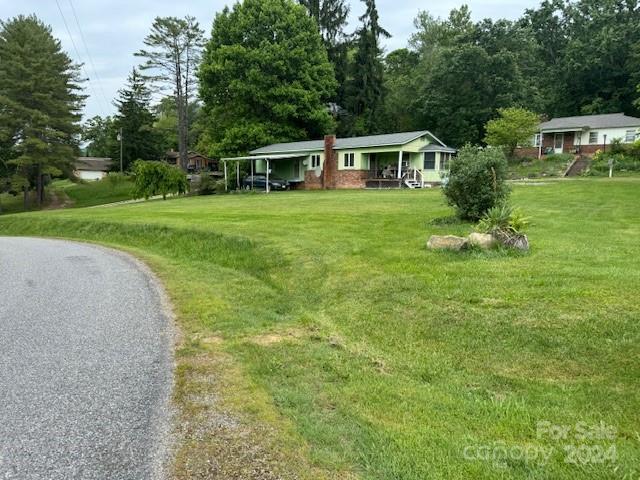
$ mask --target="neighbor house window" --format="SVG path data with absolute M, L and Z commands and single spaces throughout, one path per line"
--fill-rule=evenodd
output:
M 312 168 L 316 168 L 320 166 L 320 155 L 312 155 L 311 158 L 311 166 Z
M 424 155 L 424 169 L 427 170 L 435 170 L 435 152 L 425 152 Z
M 597 144 L 598 142 L 598 132 L 594 131 L 593 131 L 589 133 L 589 143 L 592 144 Z
M 538 133 L 534 135 L 534 137 L 533 146 L 538 147 L 540 146 L 541 142 L 541 135 L 542 134 Z
M 344 156 L 344 167 L 354 167 L 355 165 L 355 153 L 345 153 Z
M 627 130 L 625 134 L 625 142 L 627 143 L 631 143 L 635 142 L 636 136 L 636 131 L 634 130 Z

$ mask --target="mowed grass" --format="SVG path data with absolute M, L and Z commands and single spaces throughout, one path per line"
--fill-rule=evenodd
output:
M 127 179 L 118 178 L 115 182 L 108 179 L 75 183 L 68 181 L 57 181 L 52 184 L 50 188 L 62 193 L 69 197 L 72 207 L 84 207 L 117 202 L 133 199 L 133 182 Z
M 0 234 L 60 236 L 99 242 L 127 249 L 145 259 L 162 278 L 174 303 L 183 337 L 177 355 L 176 403 L 179 408 L 180 440 L 175 471 L 178 478 L 250 478 L 261 468 L 285 478 L 433 479 L 502 478 L 563 479 L 588 478 L 637 478 L 640 453 L 640 301 L 640 179 L 579 179 L 515 187 L 512 198 L 531 218 L 529 255 L 503 252 L 449 254 L 427 251 L 424 244 L 430 234 L 467 234 L 472 226 L 452 221 L 440 191 L 344 191 L 198 197 L 88 210 L 80 209 L 10 215 L 0 218 Z M 565 426 L 606 424 L 615 428 L 615 439 L 581 439 L 573 427 L 565 440 L 536 432 L 539 421 Z M 597 449 L 586 450 L 577 465 L 566 461 L 571 446 L 603 447 L 608 453 L 604 458 Z M 543 449 L 552 453 L 546 462 L 537 454 Z

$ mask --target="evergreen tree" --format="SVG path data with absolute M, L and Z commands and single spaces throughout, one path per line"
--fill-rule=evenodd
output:
M 344 101 L 345 85 L 347 77 L 348 65 L 347 56 L 349 43 L 349 39 L 344 30 L 347 22 L 350 9 L 344 0 L 299 0 L 301 4 L 305 6 L 318 25 L 321 34 L 326 48 L 329 60 L 333 66 L 336 79 L 338 83 L 338 88 L 334 100 L 338 105 L 342 105 Z
M 362 23 L 361 27 L 357 30 L 355 43 L 356 51 L 352 68 L 353 72 L 347 90 L 347 108 L 353 116 L 353 123 L 347 126 L 348 134 L 361 135 L 380 133 L 383 129 L 384 98 L 385 94 L 384 83 L 384 69 L 382 59 L 383 50 L 380 45 L 380 38 L 389 38 L 390 34 L 380 25 L 375 0 L 363 0 L 366 5 L 365 13 L 359 18 Z
M 332 119 L 326 107 L 335 90 L 334 75 L 317 28 L 303 8 L 289 0 L 245 0 L 218 14 L 214 22 L 211 39 L 206 48 L 203 62 L 199 70 L 201 96 L 204 101 L 205 115 L 210 124 L 200 144 L 208 146 L 207 150 L 210 155 L 225 156 L 244 154 L 251 149 L 270 143 L 318 138 L 333 128 Z
M 157 73 L 149 78 L 168 86 L 174 91 L 173 95 L 177 111 L 177 130 L 180 160 L 180 164 L 183 169 L 187 169 L 190 120 L 188 104 L 194 95 L 194 84 L 196 80 L 196 70 L 201 58 L 201 52 L 204 41 L 204 34 L 194 17 L 187 16 L 183 19 L 172 17 L 157 17 L 152 26 L 150 34 L 143 41 L 148 48 L 140 51 L 134 55 L 146 58 L 147 62 L 141 67 L 146 70 L 151 70 Z
M 119 91 L 118 98 L 115 103 L 118 109 L 114 124 L 116 131 L 122 131 L 123 141 L 123 169 L 128 170 L 130 165 L 137 159 L 150 160 L 157 160 L 161 154 L 160 140 L 157 134 L 153 129 L 155 119 L 150 109 L 151 93 L 140 73 L 134 68 L 128 78 L 127 86 Z M 111 155 L 114 159 L 119 157 L 119 150 Z M 119 162 L 114 162 L 113 169 L 119 169 Z
M 77 149 L 77 136 L 80 132 L 79 121 L 84 98 L 80 93 L 79 66 L 74 64 L 67 54 L 62 51 L 60 42 L 52 36 L 51 29 L 34 16 L 19 16 L 5 22 L 0 22 L 0 126 L 0 144 L 4 145 L 4 157 L 12 157 L 5 162 L 11 166 L 12 189 L 24 192 L 25 204 L 30 189 L 36 187 L 38 204 L 42 203 L 44 196 L 44 181 L 47 176 L 70 174 Z

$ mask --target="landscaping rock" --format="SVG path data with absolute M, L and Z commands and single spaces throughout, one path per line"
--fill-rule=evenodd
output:
M 481 249 L 490 249 L 496 246 L 497 240 L 493 235 L 489 234 L 480 233 L 474 232 L 468 236 L 468 243 L 472 246 L 477 247 Z
M 434 250 L 448 250 L 459 251 L 467 247 L 468 243 L 467 238 L 459 237 L 450 235 L 444 236 L 433 235 L 429 239 L 427 243 L 427 248 Z

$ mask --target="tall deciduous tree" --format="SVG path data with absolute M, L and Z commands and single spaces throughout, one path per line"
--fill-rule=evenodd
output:
M 188 135 L 190 121 L 188 107 L 190 100 L 193 96 L 196 70 L 200 60 L 202 48 L 204 41 L 204 33 L 193 17 L 188 16 L 183 19 L 172 17 L 157 17 L 152 25 L 151 32 L 143 41 L 147 48 L 141 50 L 135 54 L 148 60 L 141 68 L 155 72 L 152 79 L 162 83 L 173 91 L 178 117 L 177 123 L 180 164 L 183 169 L 187 169 L 188 157 Z
M 378 11 L 374 0 L 363 0 L 366 6 L 365 12 L 359 18 L 362 23 L 360 28 L 356 32 L 356 38 L 355 43 L 356 51 L 353 64 L 353 71 L 347 91 L 347 107 L 354 118 L 354 122 L 350 129 L 352 134 L 366 134 L 377 133 L 382 130 L 384 103 L 384 69 L 382 61 L 383 48 L 379 45 L 381 38 L 389 38 L 390 34 L 380 25 Z
M 519 145 L 524 146 L 530 144 L 534 134 L 536 133 L 539 122 L 539 116 L 533 112 L 523 108 L 515 107 L 498 109 L 499 117 L 489 121 L 486 126 L 486 134 L 485 141 L 488 145 L 500 147 L 504 148 L 507 155 L 511 157 L 514 151 Z
M 13 167 L 12 181 L 13 188 L 24 191 L 26 204 L 29 188 L 36 186 L 37 200 L 40 205 L 44 197 L 44 176 L 49 175 L 59 175 L 70 172 L 77 150 L 77 136 L 80 131 L 79 120 L 84 98 L 81 94 L 79 68 L 62 49 L 59 41 L 52 36 L 51 29 L 34 16 L 19 16 L 5 22 L 0 22 L 0 126 L 0 142 L 11 151 L 11 159 L 6 162 Z
M 332 96 L 336 86 L 332 67 L 328 60 L 318 29 L 303 7 L 288 0 L 245 0 L 218 14 L 214 21 L 211 38 L 207 46 L 202 64 L 199 71 L 200 93 L 205 105 L 206 116 L 210 123 L 206 136 L 200 143 L 207 143 L 210 155 L 225 156 L 243 154 L 252 148 L 273 142 L 299 140 L 319 137 L 333 128 L 333 123 L 326 104 Z
M 122 130 L 123 142 L 123 169 L 128 170 L 130 165 L 137 159 L 150 160 L 157 160 L 161 154 L 161 140 L 153 127 L 155 119 L 150 109 L 151 93 L 140 73 L 134 68 L 129 76 L 126 87 L 120 90 L 115 103 L 118 109 L 118 113 L 115 118 L 114 125 L 117 130 Z M 117 162 L 113 162 L 115 168 Z
M 86 150 L 87 156 L 100 157 L 112 157 L 117 154 L 118 149 L 117 140 L 117 129 L 115 125 L 114 118 L 110 116 L 105 117 L 95 116 L 85 122 L 82 129 L 82 140 L 87 142 Z

